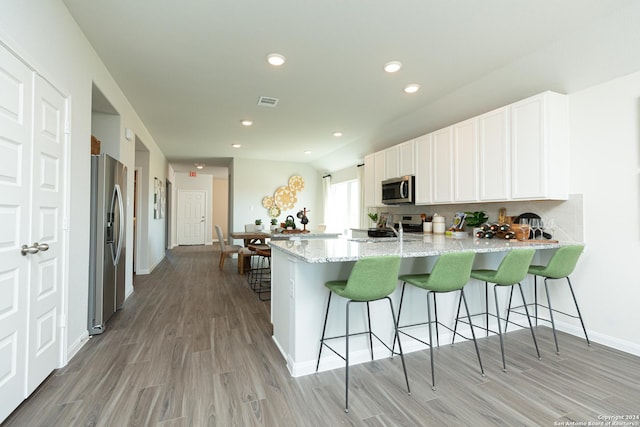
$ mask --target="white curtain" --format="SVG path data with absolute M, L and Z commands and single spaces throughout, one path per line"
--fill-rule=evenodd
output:
M 368 218 L 367 213 L 364 202 L 365 202 L 365 187 L 364 172 L 365 165 L 357 166 L 357 174 L 358 186 L 360 194 L 360 201 L 359 205 L 360 209 L 359 208 L 360 214 L 360 228 L 368 228 L 369 219 Z
M 328 222 L 330 222 L 330 202 L 329 197 L 331 186 L 331 175 L 327 175 L 322 178 L 323 202 L 324 209 L 323 214 L 323 224 L 328 225 Z

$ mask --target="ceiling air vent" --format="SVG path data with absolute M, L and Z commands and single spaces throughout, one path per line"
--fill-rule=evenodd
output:
M 275 107 L 280 99 L 269 97 L 261 96 L 258 101 L 258 106 L 269 107 Z

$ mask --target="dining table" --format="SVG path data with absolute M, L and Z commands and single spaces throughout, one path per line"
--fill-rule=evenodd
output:
M 271 238 L 271 233 L 258 231 L 238 231 L 236 232 L 231 232 L 230 235 L 233 239 L 242 239 L 246 248 L 249 244 L 254 244 L 258 243 L 261 244 L 265 244 L 267 238 Z

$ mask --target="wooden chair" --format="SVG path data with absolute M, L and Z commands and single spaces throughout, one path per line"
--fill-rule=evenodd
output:
M 229 245 L 225 244 L 225 243 L 221 227 L 219 225 L 215 225 L 215 227 L 221 251 L 219 267 L 221 271 L 223 269 L 225 260 L 228 255 L 236 254 L 243 247 L 239 245 Z

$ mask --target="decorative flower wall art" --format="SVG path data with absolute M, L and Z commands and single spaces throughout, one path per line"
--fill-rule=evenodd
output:
M 282 210 L 292 209 L 297 202 L 297 192 L 301 191 L 304 187 L 304 181 L 302 177 L 298 175 L 294 175 L 289 178 L 288 185 L 278 187 L 272 196 L 267 196 L 263 197 L 262 202 L 263 207 L 267 209 L 270 217 L 275 218 L 280 215 Z

